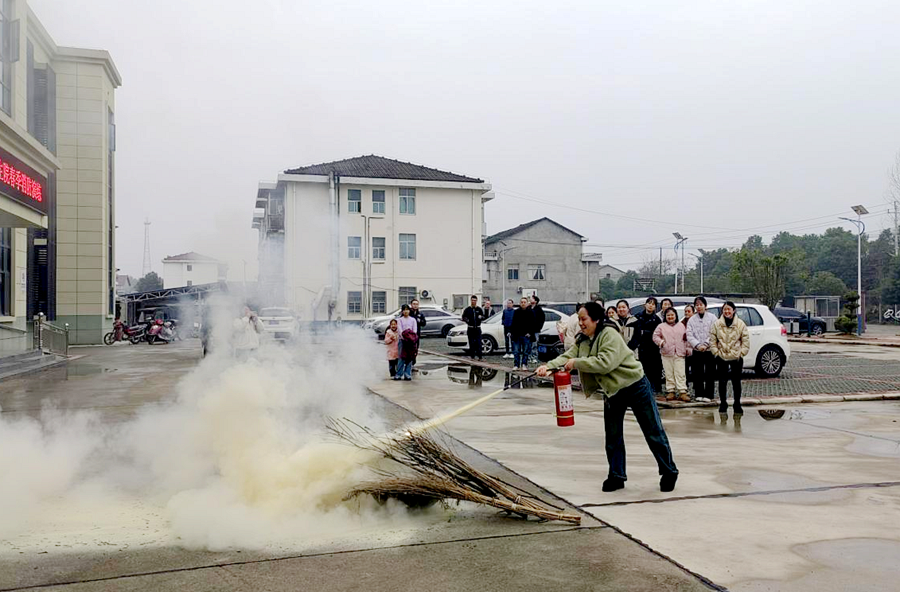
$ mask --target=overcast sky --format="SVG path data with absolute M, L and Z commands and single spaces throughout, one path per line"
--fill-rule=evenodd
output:
M 819 233 L 859 202 L 874 212 L 885 211 L 886 172 L 900 147 L 900 4 L 893 1 L 822 2 L 816 1 L 553 2 L 460 0 L 450 2 L 237 0 L 160 0 L 150 3 L 121 0 L 31 0 L 32 7 L 59 45 L 109 49 L 125 81 L 117 93 L 117 265 L 132 276 L 141 274 L 144 218 L 151 218 L 153 269 L 160 273 L 162 257 L 193 250 L 229 261 L 233 280 L 242 280 L 244 259 L 251 279 L 255 278 L 256 232 L 250 228 L 257 183 L 291 167 L 373 153 L 483 178 L 493 184 L 498 197 L 485 208 L 489 234 L 545 215 L 584 235 L 609 264 L 635 268 L 659 244 L 671 252 L 673 230 L 689 236 L 688 249 L 737 246 L 753 231 L 768 239 L 780 229 Z M 890 225 L 887 216 L 873 216 L 868 226 L 875 231 Z

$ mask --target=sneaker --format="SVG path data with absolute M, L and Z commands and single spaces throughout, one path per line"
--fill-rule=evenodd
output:
M 678 475 L 677 473 L 671 474 L 663 475 L 660 480 L 660 491 L 665 492 L 671 492 L 674 490 Z
M 711 401 L 709 398 L 703 397 L 697 397 L 695 400 L 695 401 L 703 403 L 707 403 Z
M 602 492 L 612 492 L 624 488 L 625 484 L 624 480 L 617 478 L 613 477 L 609 477 L 602 483 Z
M 685 402 L 691 402 L 691 400 L 690 396 L 686 393 L 682 393 L 679 397 L 680 401 Z
M 719 413 L 726 413 L 728 407 L 727 402 L 722 401 L 724 402 L 721 402 L 718 409 Z
M 409 377 L 404 377 L 403 380 L 406 381 L 411 381 L 411 378 Z
M 665 400 L 668 401 L 673 401 L 677 398 L 676 397 L 674 393 L 667 393 L 665 397 Z
M 736 415 L 742 415 L 743 411 L 742 407 L 740 403 L 737 403 L 733 405 L 733 413 Z

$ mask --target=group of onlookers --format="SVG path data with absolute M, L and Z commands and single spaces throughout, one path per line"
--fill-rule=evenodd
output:
M 536 359 L 536 344 L 546 319 L 545 313 L 540 303 L 540 298 L 533 294 L 530 298 L 522 297 L 518 308 L 514 308 L 514 304 L 512 299 L 507 300 L 502 319 L 506 346 L 505 358 L 514 358 L 514 369 L 527 369 L 529 363 Z
M 718 377 L 720 402 L 719 411 L 727 411 L 727 382 L 732 382 L 735 413 L 742 413 L 741 390 L 742 358 L 749 352 L 749 332 L 744 322 L 735 315 L 736 308 L 733 302 L 725 302 L 722 307 L 722 319 L 707 310 L 707 300 L 699 295 L 692 305 L 685 306 L 683 320 L 679 316 L 670 299 L 664 298 L 660 303 L 660 314 L 656 313 L 657 301 L 654 297 L 647 298 L 642 311 L 632 317 L 627 301 L 621 299 L 617 305 L 606 309 L 608 318 L 615 324 L 629 348 L 635 352 L 656 394 L 665 393 L 666 400 L 692 401 L 687 383 L 693 381 L 696 401 L 710 401 L 715 397 L 714 382 Z
M 391 320 L 385 334 L 384 342 L 387 349 L 387 355 L 390 375 L 393 380 L 412 380 L 412 370 L 417 358 L 419 342 L 422 328 L 426 325 L 426 318 L 419 309 L 419 301 L 415 298 L 410 305 L 402 305 L 399 317 Z

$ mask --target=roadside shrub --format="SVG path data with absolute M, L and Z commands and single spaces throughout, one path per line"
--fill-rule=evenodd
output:
M 853 291 L 848 293 L 844 297 L 846 301 L 842 310 L 842 315 L 835 320 L 835 327 L 841 334 L 851 334 L 856 332 L 858 324 L 856 316 L 860 298 L 857 292 Z

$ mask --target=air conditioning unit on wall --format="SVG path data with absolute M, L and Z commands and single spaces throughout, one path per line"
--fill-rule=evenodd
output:
M 423 289 L 420 293 L 421 298 L 426 299 L 428 299 L 431 295 L 431 291 L 426 289 Z

